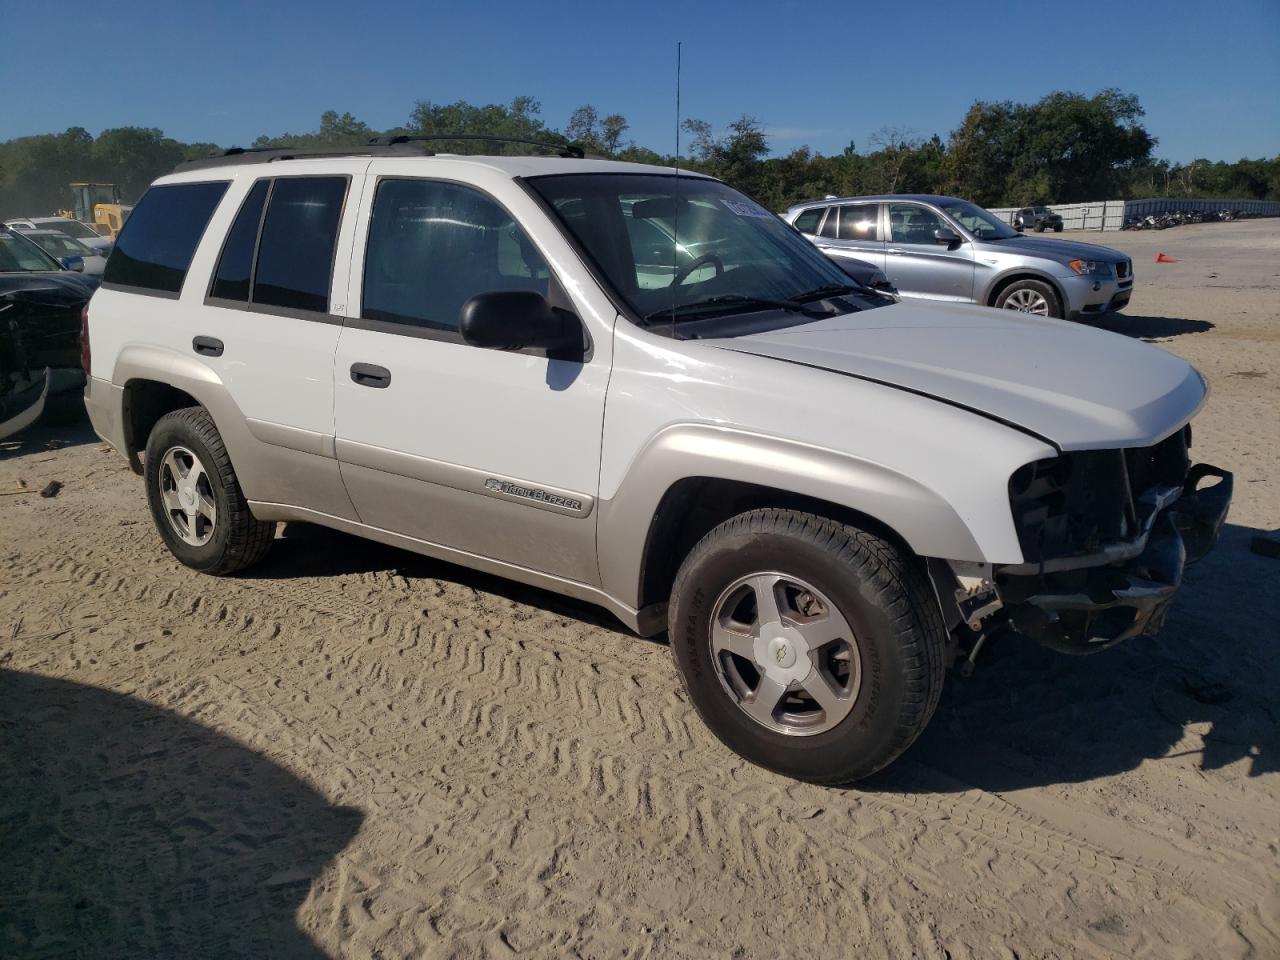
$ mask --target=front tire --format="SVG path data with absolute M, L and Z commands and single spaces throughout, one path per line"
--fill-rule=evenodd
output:
M 1061 233 L 1064 229 L 1064 224 L 1060 223 L 1055 223 L 1052 230 L 1056 233 Z
M 1046 282 L 1031 279 L 1017 280 L 1001 291 L 995 302 L 994 307 L 1061 319 L 1064 315 L 1061 302 L 1054 288 Z
M 936 602 L 920 569 L 900 547 L 857 527 L 795 510 L 763 509 L 739 515 L 716 527 L 689 553 L 676 576 L 669 609 L 669 636 L 674 657 L 689 696 L 705 723 L 722 742 L 749 761 L 788 776 L 824 784 L 847 784 L 886 767 L 913 743 L 933 714 L 942 689 L 946 636 Z
M 166 414 L 156 424 L 148 438 L 145 463 L 145 480 L 149 505 L 158 532 L 172 554 L 183 564 L 210 575 L 227 575 L 250 566 L 265 557 L 274 538 L 275 524 L 257 520 L 249 509 L 220 436 L 209 413 L 202 407 L 189 407 Z

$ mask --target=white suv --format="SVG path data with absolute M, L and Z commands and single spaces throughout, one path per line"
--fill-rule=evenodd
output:
M 661 168 L 564 156 L 432 156 L 421 143 L 400 142 L 322 156 L 250 151 L 186 165 L 152 185 L 129 219 L 86 314 L 87 401 L 95 427 L 142 474 L 159 536 L 183 564 L 226 575 L 263 558 L 279 520 L 313 522 L 599 603 L 643 635 L 666 631 L 690 698 L 710 728 L 745 758 L 797 777 L 838 784 L 875 772 L 907 748 L 931 718 L 949 662 L 973 657 L 988 635 L 1009 631 L 1079 653 L 1157 628 L 1180 583 L 1183 564 L 1212 545 L 1231 499 L 1230 475 L 1188 462 L 1189 421 L 1207 397 L 1204 379 L 1180 358 L 1127 338 L 1044 319 L 969 305 L 891 302 L 857 286 L 787 224 L 718 180 Z

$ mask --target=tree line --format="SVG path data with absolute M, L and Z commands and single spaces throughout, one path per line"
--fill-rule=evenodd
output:
M 833 194 L 938 193 L 962 196 L 989 207 L 1167 196 L 1236 199 L 1280 199 L 1280 156 L 1227 163 L 1197 159 L 1185 164 L 1153 157 L 1157 141 L 1142 125 L 1143 110 L 1137 97 L 1111 88 L 1092 96 L 1056 91 L 1033 103 L 975 101 L 945 140 L 936 133 L 926 138 L 906 128 L 883 128 L 860 150 L 852 140 L 840 153 L 824 154 L 805 147 L 772 157 L 767 133 L 757 118 L 745 113 L 719 129 L 701 118 L 683 121 L 680 165 L 722 178 L 778 212 L 797 201 Z M 118 183 L 125 201 L 135 200 L 152 180 L 184 160 L 210 156 L 223 149 L 214 143 L 182 143 L 153 128 L 127 127 L 105 130 L 96 137 L 75 126 L 62 133 L 24 137 L 0 143 L 0 217 L 46 214 L 69 205 L 68 184 L 74 181 Z M 259 136 L 251 146 L 300 148 L 363 144 L 376 135 L 466 133 L 581 144 L 590 154 L 669 166 L 676 158 L 627 139 L 629 123 L 620 113 L 603 114 L 590 104 L 575 109 L 560 129 L 545 122 L 537 99 L 523 95 L 506 104 L 416 102 L 404 126 L 378 131 L 349 113 L 325 112 L 315 132 Z M 475 145 L 444 141 L 437 150 L 475 152 Z

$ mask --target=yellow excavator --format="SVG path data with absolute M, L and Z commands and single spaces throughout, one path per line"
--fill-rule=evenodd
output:
M 132 209 L 132 205 L 122 204 L 118 184 L 72 183 L 70 187 L 73 197 L 73 210 L 59 210 L 57 215 L 69 218 L 91 225 L 101 235 L 116 239 L 124 223 Z

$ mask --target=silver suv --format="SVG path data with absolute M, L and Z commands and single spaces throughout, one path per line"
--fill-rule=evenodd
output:
M 1130 301 L 1133 283 L 1132 261 L 1123 253 L 1094 244 L 1025 236 L 988 211 L 963 199 L 928 195 L 891 195 L 826 199 L 794 205 L 782 216 L 834 260 L 852 257 L 879 267 L 902 296 L 975 303 L 1070 320 L 1120 309 Z

